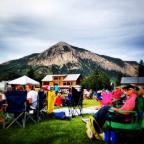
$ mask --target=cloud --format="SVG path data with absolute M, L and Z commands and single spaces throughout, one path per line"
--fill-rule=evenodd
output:
M 143 14 L 144 0 L 123 0 L 119 1 L 113 0 L 102 0 L 104 1 L 96 0 L 85 1 L 81 0 L 61 0 L 63 1 L 55 0 L 27 0 L 23 1 L 15 0 L 11 1 L 7 0 L 0 0 L 0 50 L 1 52 L 0 63 L 9 60 L 21 57 L 31 53 L 40 52 L 59 41 L 64 41 L 73 45 L 88 49 L 96 53 L 120 58 L 126 60 L 135 60 L 139 61 L 139 59 L 143 58 L 144 52 L 143 53 L 144 41 L 144 18 Z M 128 50 L 132 51 L 126 54 L 125 54 Z
M 0 60 L 2 60 L 2 58 L 4 58 L 8 60 L 11 59 L 9 60 L 13 59 L 10 57 L 14 57 L 15 59 L 20 58 L 27 55 L 34 53 L 38 53 L 42 52 L 47 48 L 53 44 L 53 42 L 51 41 L 47 41 L 31 38 L 33 37 L 16 37 L 12 38 L 14 37 L 9 37 L 5 43 L 8 45 L 0 45 L 1 48 L 4 47 L 2 48 L 6 47 Z

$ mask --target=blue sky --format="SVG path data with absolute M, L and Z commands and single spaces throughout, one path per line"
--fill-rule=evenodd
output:
M 124 60 L 130 60 L 139 62 L 142 58 L 144 61 L 144 0 L 0 0 L 0 63 L 10 60 L 20 58 L 29 54 L 41 52 L 45 50 L 59 41 L 63 41 L 78 47 L 84 48 L 93 52 L 104 55 L 120 58 Z

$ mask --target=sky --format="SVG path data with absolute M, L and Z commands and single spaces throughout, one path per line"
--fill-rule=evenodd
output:
M 11 60 L 20 58 L 30 54 L 42 52 L 60 41 L 63 41 L 72 45 L 89 50 L 95 53 L 109 56 L 122 59 L 122 60 L 135 61 L 139 62 L 142 58 L 144 61 L 144 0 L 0 0 L 0 63 L 2 63 Z

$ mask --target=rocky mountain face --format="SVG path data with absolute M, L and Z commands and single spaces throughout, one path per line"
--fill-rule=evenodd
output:
M 51 47 L 47 50 L 40 54 L 35 57 L 28 62 L 28 65 L 41 66 L 47 66 L 56 65 L 60 67 L 61 69 L 64 65 L 71 64 L 71 66 L 67 67 L 70 69 L 68 70 L 77 69 L 83 69 L 84 64 L 88 69 L 92 69 L 91 65 L 94 65 L 100 68 L 105 70 L 121 72 L 121 73 L 132 76 L 136 76 L 137 75 L 138 65 L 137 63 L 133 63 L 122 61 L 122 60 L 99 55 L 86 50 L 75 47 L 63 42 L 60 42 L 55 45 Z
M 1 79 L 7 75 L 14 73 L 22 75 L 28 73 L 29 69 L 33 69 L 35 75 L 39 75 L 44 76 L 47 74 L 51 74 L 72 73 L 82 73 L 83 75 L 87 75 L 92 71 L 96 69 L 98 69 L 107 73 L 111 76 L 115 77 L 119 74 L 121 74 L 129 76 L 137 76 L 138 72 L 139 64 L 135 62 L 123 61 L 123 60 L 93 53 L 87 50 L 73 46 L 70 45 L 64 42 L 60 42 L 41 53 L 35 54 L 30 55 L 20 59 L 7 62 L 0 65 L 0 79 Z

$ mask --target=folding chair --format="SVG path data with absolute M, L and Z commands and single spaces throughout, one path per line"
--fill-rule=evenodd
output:
M 37 100 L 31 104 L 37 103 L 36 109 L 32 109 L 29 104 L 27 100 L 27 106 L 26 117 L 26 121 L 30 120 L 35 123 L 40 121 L 42 119 L 46 118 L 46 115 L 45 110 L 44 110 L 47 104 L 46 101 L 47 103 L 46 99 L 46 95 L 43 91 L 39 91 L 38 94 Z
M 8 91 L 7 93 L 6 91 L 5 97 L 6 95 L 7 104 L 8 104 L 6 108 L 6 110 L 4 114 L 5 120 L 5 128 L 8 128 L 14 124 L 18 124 L 17 125 L 24 128 L 25 126 L 25 120 L 26 104 L 26 100 L 27 92 L 25 91 Z
M 38 111 L 37 108 L 38 110 L 38 106 L 37 105 L 36 109 L 31 109 L 29 104 L 27 100 L 26 103 L 26 107 L 25 120 L 26 122 L 31 121 L 34 123 L 37 123 L 38 121 L 38 115 L 37 111 Z M 36 103 L 39 101 L 36 101 L 32 103 Z
M 135 110 L 133 111 L 120 111 L 121 113 L 125 113 L 125 112 L 129 113 L 129 115 L 124 117 L 121 121 L 117 120 L 116 122 L 115 119 L 115 113 L 114 111 L 110 111 L 109 115 L 109 119 L 110 120 L 106 121 L 105 125 L 108 129 L 108 142 L 111 143 L 110 132 L 112 130 L 117 131 L 115 132 L 125 131 L 123 130 L 131 132 L 136 131 L 143 131 L 144 129 L 144 99 L 143 97 L 139 97 L 136 99 L 136 103 Z
M 43 92 L 45 91 L 39 91 L 38 93 L 38 97 L 37 110 L 37 118 L 38 122 L 40 120 L 42 120 L 47 118 L 47 97 L 45 93 Z
M 82 111 L 83 103 L 82 105 L 83 99 L 83 93 L 82 89 L 79 91 L 73 87 L 72 88 L 72 96 L 69 102 L 68 103 L 69 115 L 73 116 L 72 117 L 76 115 L 77 114 L 78 115 L 82 115 Z

